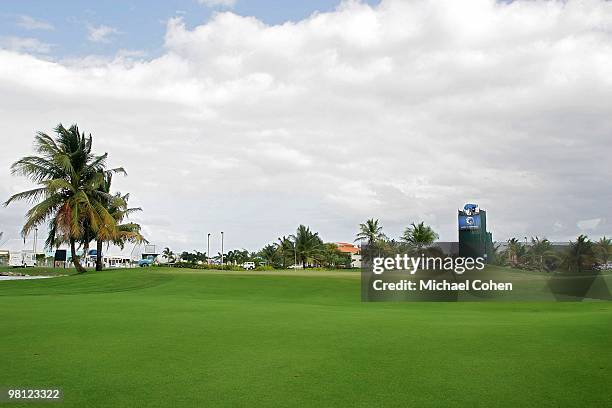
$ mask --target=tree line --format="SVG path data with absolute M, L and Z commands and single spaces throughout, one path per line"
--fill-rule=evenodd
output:
M 318 232 L 313 232 L 309 226 L 299 225 L 295 233 L 287 236 L 278 237 L 276 241 L 266 245 L 258 251 L 250 252 L 246 249 L 229 251 L 223 254 L 224 262 L 231 265 L 240 265 L 246 262 L 254 262 L 258 265 L 265 265 L 275 268 L 285 268 L 297 265 L 303 268 L 312 267 L 339 267 L 346 268 L 351 266 L 351 254 L 340 251 L 336 243 L 324 242 L 320 237 Z M 366 244 L 370 248 L 374 248 L 383 254 L 392 251 L 399 251 L 409 248 L 419 249 L 432 244 L 439 236 L 434 230 L 422 222 L 418 224 L 413 223 L 407 228 L 399 241 L 389 240 L 383 232 L 379 220 L 370 219 L 359 225 L 359 230 L 354 241 Z M 178 255 L 175 254 L 167 247 L 162 254 L 169 260 L 192 265 L 205 264 L 210 260 L 219 263 L 222 255 L 218 253 L 209 259 L 206 253 L 195 250 L 191 252 L 185 251 Z
M 252 262 L 274 268 L 286 268 L 292 266 L 299 266 L 303 268 L 312 267 L 350 267 L 351 261 L 350 254 L 341 252 L 335 243 L 325 242 L 320 238 L 319 233 L 313 231 L 305 225 L 299 225 L 294 234 L 280 237 L 275 241 L 266 245 L 258 251 L 249 252 L 245 249 L 232 250 L 223 254 L 223 262 L 230 265 L 241 265 L 246 262 Z M 209 259 L 208 255 L 204 252 L 195 251 L 191 252 L 185 251 L 177 256 L 167 247 L 164 252 L 167 259 L 192 265 L 208 263 Z M 210 258 L 213 262 L 219 263 L 222 254 L 218 253 Z
M 591 241 L 586 235 L 579 235 L 574 241 L 570 241 L 567 246 L 557 247 L 546 238 L 533 237 L 529 243 L 523 243 L 514 237 L 508 240 L 505 249 L 501 250 L 498 244 L 494 249 L 494 264 L 509 266 L 522 269 L 544 271 L 548 272 L 556 270 L 562 270 L 570 272 L 579 273 L 600 268 L 609 268 L 612 261 L 612 240 L 604 236 L 596 242 Z
M 33 205 L 26 213 L 26 218 L 21 234 L 24 238 L 40 225 L 49 224 L 49 229 L 45 244 L 48 248 L 57 248 L 63 244 L 69 244 L 73 263 L 79 273 L 85 272 L 78 251 L 82 249 L 85 255 L 88 251 L 91 242 L 95 242 L 97 251 L 96 270 L 103 269 L 102 252 L 104 244 L 114 244 L 122 248 L 127 242 L 141 243 L 146 241 L 142 235 L 140 224 L 126 221 L 131 214 L 142 209 L 128 207 L 129 195 L 111 191 L 113 176 L 119 174 L 128 175 L 122 167 L 108 169 L 106 165 L 108 154 L 97 154 L 92 151 L 92 136 L 80 132 L 76 124 L 66 128 L 60 123 L 54 130 L 54 137 L 38 131 L 34 139 L 35 154 L 21 158 L 11 165 L 11 174 L 27 177 L 36 184 L 36 188 L 12 195 L 3 205 L 7 206 L 15 201 L 25 201 Z

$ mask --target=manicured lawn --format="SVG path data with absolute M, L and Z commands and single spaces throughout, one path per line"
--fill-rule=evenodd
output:
M 64 407 L 164 407 L 255 406 L 302 407 L 345 406 L 349 407 L 518 406 L 609 406 L 612 396 L 612 302 L 554 303 L 360 303 L 359 273 L 294 272 L 244 273 L 152 268 L 89 273 L 43 280 L 0 282 L 0 386 L 30 387 L 53 386 L 64 388 Z

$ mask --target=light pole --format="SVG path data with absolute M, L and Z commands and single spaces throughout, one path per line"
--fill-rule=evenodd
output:
M 207 239 L 207 263 L 210 264 L 210 238 L 211 234 L 209 233 L 208 232 Z
M 224 260 L 224 233 L 225 232 L 221 231 L 221 266 L 223 266 Z
M 297 242 L 294 242 L 294 270 L 297 269 Z

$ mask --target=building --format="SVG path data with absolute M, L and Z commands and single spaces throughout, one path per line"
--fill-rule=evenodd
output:
M 108 255 L 102 252 L 102 262 L 104 268 L 129 268 L 133 266 L 133 262 L 130 256 L 124 255 Z M 97 249 L 90 249 L 87 254 L 84 258 L 84 262 L 86 267 L 95 267 L 97 258 Z
M 346 254 L 350 254 L 351 260 L 351 268 L 360 268 L 362 259 L 361 258 L 361 251 L 359 247 L 352 243 L 340 242 L 335 242 L 336 245 L 339 251 Z

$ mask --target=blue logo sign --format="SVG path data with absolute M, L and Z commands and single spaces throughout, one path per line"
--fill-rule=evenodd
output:
M 459 218 L 459 228 L 460 230 L 464 230 L 479 229 L 481 225 L 480 219 L 480 215 L 478 214 L 474 214 L 476 215 L 460 215 Z

